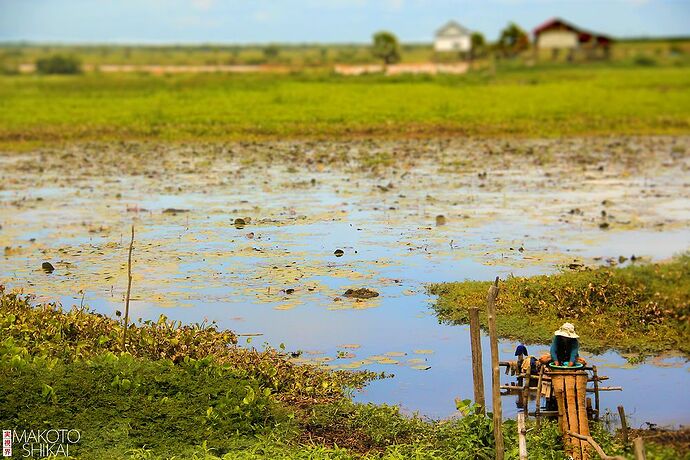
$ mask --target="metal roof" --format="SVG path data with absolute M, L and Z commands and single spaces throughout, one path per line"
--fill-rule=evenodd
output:
M 443 26 L 437 30 L 435 34 L 437 37 L 445 35 L 449 29 L 457 29 L 460 35 L 470 35 L 471 31 L 465 27 L 459 24 L 458 22 L 451 20 Z M 455 35 L 457 34 L 452 34 Z

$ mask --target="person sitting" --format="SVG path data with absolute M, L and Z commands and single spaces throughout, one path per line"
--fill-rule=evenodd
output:
M 554 332 L 554 336 L 550 348 L 550 360 L 557 366 L 566 365 L 572 367 L 575 363 L 584 361 L 579 356 L 579 335 L 576 334 L 574 325 L 566 322 L 559 329 Z

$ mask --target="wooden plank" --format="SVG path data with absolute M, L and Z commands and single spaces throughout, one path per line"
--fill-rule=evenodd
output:
M 564 376 L 565 396 L 565 408 L 567 415 L 567 430 L 579 433 L 579 420 L 577 410 L 576 379 L 574 375 Z M 571 438 L 572 448 L 573 446 L 572 453 L 574 460 L 581 460 L 581 441 L 577 438 Z
M 567 428 L 567 415 L 565 409 L 565 402 L 564 381 L 562 376 L 553 375 L 552 380 L 552 389 L 555 395 L 557 401 L 558 417 L 558 424 L 561 434 L 564 438 L 564 444 L 567 449 L 570 444 L 570 439 L 566 436 Z
M 588 379 L 587 374 L 583 372 L 578 374 L 575 378 L 576 380 L 577 406 L 579 433 L 585 436 L 590 436 L 589 424 L 587 410 L 587 399 L 586 392 Z M 590 458 L 589 445 L 581 442 L 582 459 L 587 460 Z
M 482 366 L 482 357 L 481 338 L 479 318 L 479 308 L 469 308 L 470 330 L 470 338 L 472 358 L 472 370 L 474 390 L 474 398 L 475 402 L 479 407 L 482 414 L 485 412 L 485 404 L 484 386 Z
M 560 413 L 556 410 L 557 411 L 546 411 L 542 410 L 539 414 L 541 416 L 558 416 L 559 414 Z M 535 412 L 531 412 L 530 415 L 536 416 L 537 415 Z
M 518 413 L 517 416 L 518 440 L 519 440 L 519 460 L 528 460 L 527 447 L 526 436 L 525 415 L 524 413 Z

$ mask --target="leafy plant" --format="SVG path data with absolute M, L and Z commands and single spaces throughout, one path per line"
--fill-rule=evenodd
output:
M 548 343 L 554 331 L 566 320 L 576 324 L 582 345 L 592 352 L 610 349 L 641 354 L 670 350 L 679 350 L 687 354 L 690 350 L 687 338 L 690 333 L 690 254 L 683 254 L 666 263 L 632 265 L 622 268 L 604 267 L 579 271 L 564 271 L 558 274 L 525 278 L 511 277 L 502 282 L 498 302 L 497 328 L 500 335 L 530 342 Z M 434 308 L 442 319 L 465 324 L 468 320 L 467 307 L 483 304 L 490 282 L 465 281 L 467 282 L 430 285 L 429 292 L 440 296 Z
M 121 347 L 122 326 L 120 322 L 84 308 L 73 308 L 67 312 L 55 304 L 31 305 L 31 297 L 7 291 L 0 284 L 0 346 L 13 350 L 12 361 L 21 363 L 25 356 L 69 362 L 90 358 L 107 353 L 127 353 L 134 357 L 156 360 L 163 359 L 182 365 L 190 360 L 200 363 L 212 362 L 233 367 L 241 376 L 256 379 L 279 398 L 290 403 L 326 402 L 341 399 L 350 389 L 359 388 L 380 375 L 372 372 L 331 371 L 313 365 L 297 364 L 290 361 L 286 352 L 268 348 L 261 350 L 242 348 L 236 345 L 237 339 L 233 332 L 217 330 L 214 324 L 184 325 L 161 316 L 158 321 L 145 321 L 130 325 L 126 350 Z M 118 386 L 131 384 L 118 380 Z

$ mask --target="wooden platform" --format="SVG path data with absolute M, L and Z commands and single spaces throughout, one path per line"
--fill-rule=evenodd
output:
M 559 428 L 563 436 L 564 444 L 567 453 L 571 455 L 575 460 L 589 460 L 591 453 L 591 449 L 588 443 L 566 434 L 570 431 L 585 436 L 590 436 L 587 400 L 587 388 L 588 374 L 583 370 L 549 370 L 547 374 L 551 377 L 552 389 L 557 400 Z

